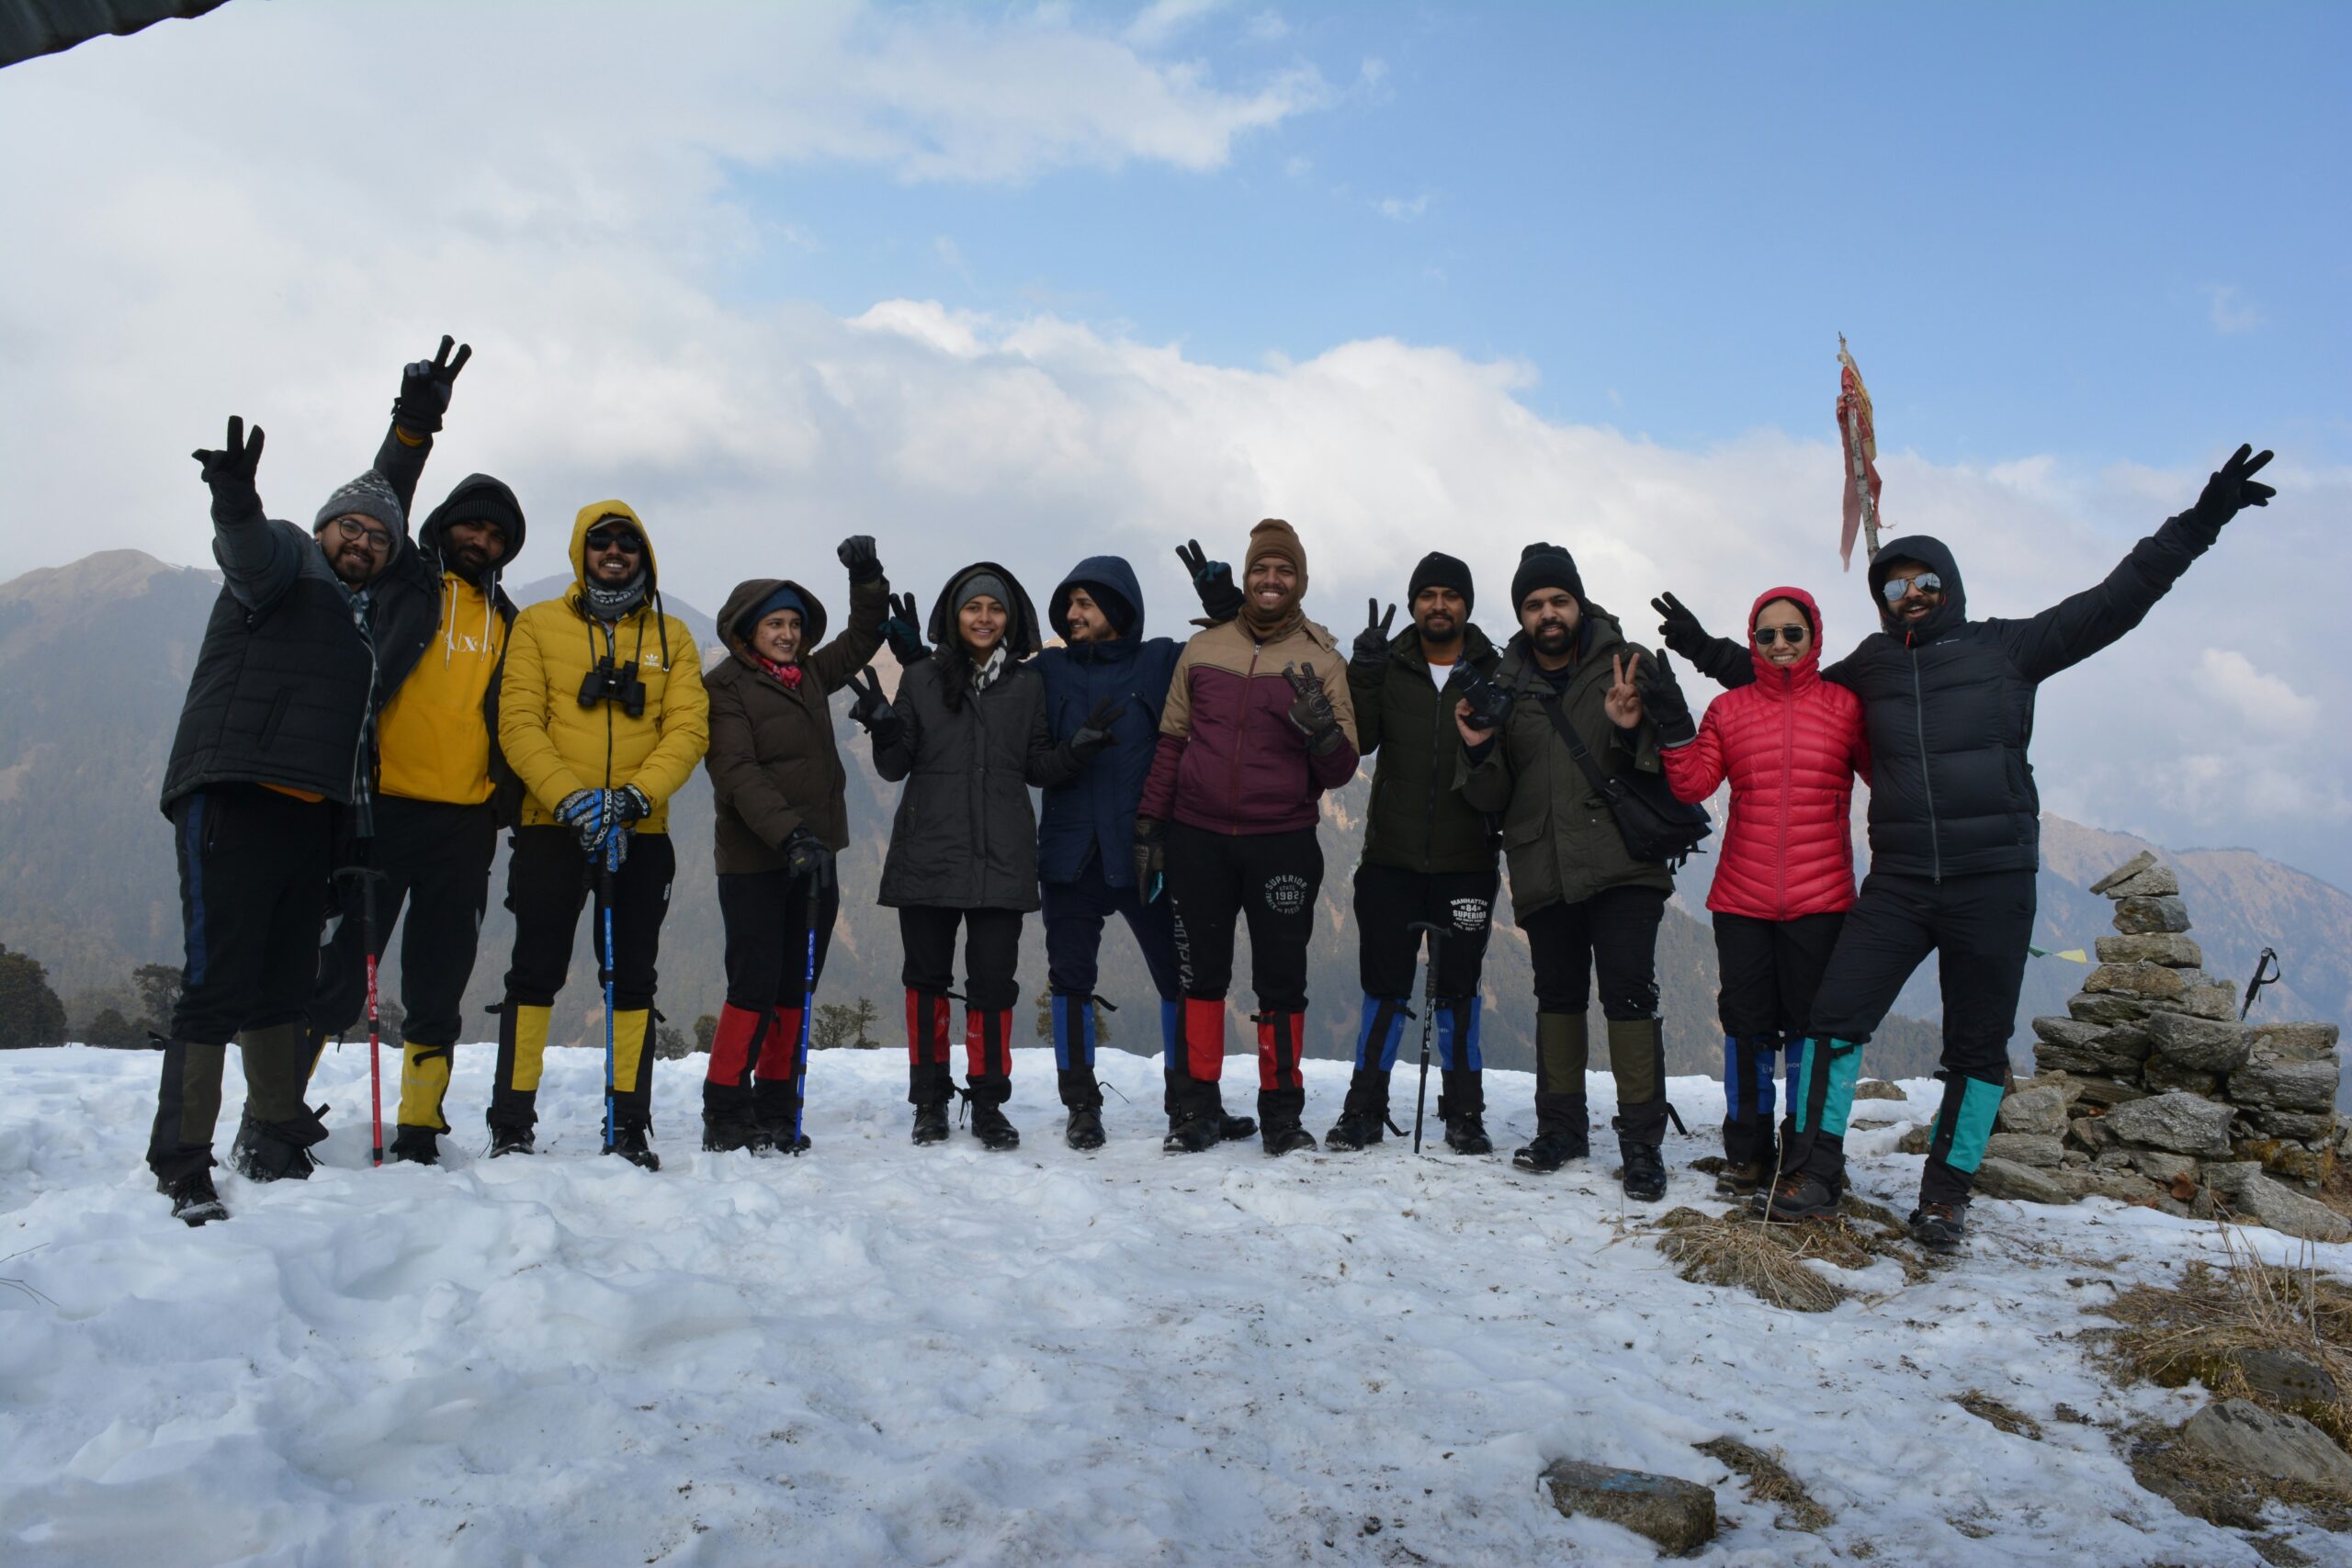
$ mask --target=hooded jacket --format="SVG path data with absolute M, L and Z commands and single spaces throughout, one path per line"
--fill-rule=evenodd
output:
M 1114 742 L 1066 782 L 1044 790 L 1038 836 L 1039 874 L 1045 882 L 1075 882 L 1093 859 L 1108 886 L 1134 886 L 1132 824 L 1153 761 L 1160 718 L 1182 646 L 1172 638 L 1144 639 L 1145 612 L 1139 587 L 1129 562 L 1112 555 L 1082 559 L 1049 597 L 1049 622 L 1063 625 L 1073 587 L 1106 590 L 1125 602 L 1130 619 L 1115 640 L 1046 648 L 1034 662 L 1045 683 L 1049 734 L 1056 742 L 1067 740 L 1102 702 L 1124 703 L 1125 710 L 1111 727 Z
M 1731 787 L 1727 829 L 1707 906 L 1713 911 L 1776 921 L 1847 909 L 1855 900 L 1850 800 L 1855 776 L 1870 779 L 1870 759 L 1859 700 L 1851 691 L 1822 679 L 1819 657 L 1823 622 L 1815 601 L 1802 589 L 1776 586 L 1758 597 L 1748 615 L 1755 682 L 1718 696 L 1708 708 L 1693 742 L 1661 750 L 1661 764 L 1677 798 L 1702 803 L 1728 778 Z M 1764 605 L 1781 599 L 1800 604 L 1812 634 L 1800 659 L 1789 666 L 1775 665 L 1755 643 L 1752 629 Z
M 510 631 L 498 717 L 499 745 L 526 789 L 520 821 L 526 827 L 552 824 L 554 807 L 576 790 L 633 784 L 645 793 L 653 808 L 638 831 L 666 832 L 668 800 L 686 781 L 708 746 L 708 711 L 698 651 L 685 623 L 661 611 L 654 546 L 640 519 L 626 503 L 608 500 L 580 509 L 568 550 L 576 581 L 561 596 L 523 609 Z M 593 617 L 582 604 L 586 534 L 605 516 L 627 520 L 645 541 L 646 595 L 635 610 L 609 624 Z M 646 693 L 641 713 L 632 717 L 618 700 L 579 701 L 584 680 L 607 657 L 616 673 L 633 665 Z
M 1642 886 L 1671 891 L 1672 875 L 1664 864 L 1633 858 L 1611 810 L 1557 733 L 1541 700 L 1551 690 L 1522 631 L 1509 643 L 1493 679 L 1519 694 L 1508 720 L 1477 754 L 1464 750 L 1456 773 L 1461 792 L 1471 807 L 1500 817 L 1514 919 L 1519 923 L 1549 905 L 1580 903 L 1609 887 Z M 1621 731 L 1606 713 L 1604 699 L 1612 679 L 1611 656 L 1644 652 L 1623 639 L 1617 619 L 1588 601 L 1582 606 L 1576 660 L 1568 667 L 1558 702 L 1566 718 L 1606 776 L 1660 770 L 1654 725 L 1645 717 L 1635 731 Z
M 1476 679 L 1496 670 L 1501 656 L 1480 628 L 1466 626 L 1460 652 L 1442 691 L 1436 686 L 1418 627 L 1409 626 L 1391 640 L 1386 660 L 1369 675 L 1351 663 L 1348 669 L 1361 751 L 1376 758 L 1363 857 L 1364 862 L 1428 874 L 1492 871 L 1498 840 L 1491 818 L 1469 805 L 1453 786 L 1464 748 L 1453 707 Z
M 927 625 L 937 652 L 903 673 L 892 705 L 902 723 L 892 744 L 875 747 L 876 770 L 886 782 L 904 782 L 894 819 L 877 900 L 884 906 L 1034 910 L 1039 907 L 1036 821 L 1028 789 L 1060 784 L 1076 773 L 1079 765 L 1048 732 L 1044 677 L 1032 664 L 1014 661 L 1038 650 L 1040 637 L 1033 604 L 1012 572 L 985 561 L 954 573 L 933 604 Z M 982 570 L 1001 579 L 1012 599 L 1002 644 L 1009 660 L 987 687 L 976 690 L 956 629 L 956 588 Z
M 2177 514 L 2138 543 L 2104 581 L 2029 618 L 1969 621 L 1962 576 L 1948 547 L 1929 536 L 1906 536 L 1885 543 L 1870 562 L 1869 581 L 1883 626 L 1822 673 L 1861 699 L 1874 774 L 1868 815 L 1872 871 L 1933 878 L 2039 867 L 2039 799 L 2028 757 L 2037 685 L 2118 640 L 2135 626 L 2217 536 L 2190 513 Z M 1918 560 L 1943 579 L 1945 602 L 1920 624 L 1904 626 L 1889 615 L 1879 592 L 1894 563 Z M 1729 640 L 1718 638 L 1705 670 L 1726 685 L 1747 685 L 1755 671 Z
M 1229 835 L 1261 835 L 1315 828 L 1319 819 L 1318 796 L 1352 778 L 1358 766 L 1354 710 L 1342 656 L 1329 630 L 1303 617 L 1271 642 L 1258 643 L 1245 620 L 1238 619 L 1204 629 L 1186 642 L 1171 678 L 1153 762 L 1137 814 Z M 1329 752 L 1315 757 L 1287 715 L 1296 697 L 1284 673 L 1285 665 L 1314 668 L 1339 719 L 1342 739 Z
M 785 580 L 751 580 L 737 585 L 721 610 L 718 628 L 729 656 L 708 673 L 709 748 L 703 762 L 714 786 L 716 867 L 720 875 L 784 870 L 789 859 L 781 847 L 803 825 L 835 852 L 849 844 L 844 773 L 828 698 L 869 660 L 881 644 L 889 592 L 887 577 L 850 585 L 850 623 L 840 637 L 823 642 L 829 618 L 822 604 L 805 586 Z M 789 588 L 804 603 L 800 682 L 791 687 L 769 672 L 737 629 L 737 623 L 781 588 Z

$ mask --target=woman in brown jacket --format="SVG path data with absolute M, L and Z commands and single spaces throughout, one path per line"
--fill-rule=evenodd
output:
M 870 536 L 843 540 L 836 552 L 850 574 L 848 629 L 820 648 L 828 618 L 816 596 L 793 581 L 755 580 L 738 584 L 722 608 L 718 626 L 729 657 L 709 671 L 710 745 L 704 761 L 714 787 L 716 858 L 729 986 L 712 1044 L 704 1093 L 705 1150 L 794 1151 L 799 1109 L 798 1058 L 814 897 L 816 970 L 820 973 L 839 904 L 833 856 L 848 843 L 843 773 L 827 700 L 877 651 L 888 609 L 888 585 Z

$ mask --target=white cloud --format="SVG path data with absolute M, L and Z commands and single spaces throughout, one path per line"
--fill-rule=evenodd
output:
M 1205 17 L 1228 6 L 1233 0 L 1151 0 L 1133 19 L 1123 34 L 1127 42 L 1145 48 L 1157 47 L 1185 31 Z
M 1272 10 L 1260 13 L 1251 17 L 1245 29 L 1245 35 L 1252 41 L 1270 44 L 1283 41 L 1291 36 L 1293 29 L 1287 21 L 1279 14 Z
M 2251 301 L 2241 301 L 2239 289 L 2235 286 L 2212 284 L 2204 288 L 2209 301 L 2209 317 L 2214 331 L 2220 335 L 2233 335 L 2250 332 L 2267 321 L 2265 313 Z
M 1424 215 L 1430 204 L 1430 197 L 1426 192 L 1408 199 L 1395 197 L 1382 198 L 1373 203 L 1374 210 L 1384 218 L 1393 221 L 1407 222 L 1417 220 Z
M 2193 687 L 2206 698 L 2220 718 L 2234 721 L 2265 739 L 2294 739 L 2307 733 L 2319 716 L 2318 703 L 2299 694 L 2280 676 L 2260 670 L 2244 654 L 2233 649 L 2208 648 L 2202 653 L 2191 677 Z

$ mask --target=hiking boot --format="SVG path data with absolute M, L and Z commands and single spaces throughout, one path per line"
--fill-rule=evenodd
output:
M 394 1162 L 414 1163 L 425 1166 L 436 1166 L 439 1161 L 436 1133 L 434 1129 L 404 1125 L 399 1127 L 388 1151 L 388 1157 Z
M 1773 1223 L 1792 1223 L 1835 1215 L 1839 1195 L 1828 1183 L 1804 1170 L 1783 1172 L 1775 1183 L 1751 1200 L 1751 1210 L 1759 1217 Z
M 1465 1156 L 1486 1156 L 1494 1153 L 1493 1142 L 1484 1128 L 1482 1114 L 1472 1112 L 1445 1118 L 1444 1144 L 1454 1153 Z
M 1018 1148 L 1020 1134 L 1005 1116 L 1000 1103 L 974 1100 L 970 1107 L 970 1129 L 988 1150 L 1003 1151 Z
M 602 1152 L 610 1155 L 617 1155 L 636 1166 L 649 1171 L 658 1171 L 661 1164 L 659 1156 L 650 1148 L 650 1129 L 643 1127 L 616 1127 L 612 1145 Z
M 1529 1145 L 1515 1151 L 1511 1160 L 1515 1168 L 1540 1174 L 1555 1172 L 1570 1160 L 1582 1159 L 1589 1154 L 1589 1134 L 1581 1129 L 1541 1134 Z
M 772 1146 L 772 1141 L 759 1123 L 747 1115 L 737 1113 L 716 1113 L 705 1111 L 702 1150 L 713 1153 L 743 1152 L 763 1153 Z
M 243 1115 L 231 1156 L 231 1167 L 240 1174 L 255 1182 L 307 1179 L 317 1167 L 309 1148 L 327 1136 L 327 1130 L 315 1113 L 305 1110 L 300 1119 L 284 1122 L 262 1122 L 248 1110 Z
M 531 1156 L 536 1153 L 534 1126 L 529 1125 L 494 1122 L 490 1124 L 492 1141 L 489 1155 L 492 1158 L 511 1155 Z
M 921 1104 L 915 1106 L 911 1136 L 913 1144 L 926 1145 L 945 1142 L 951 1134 L 945 1104 L 942 1102 Z
M 192 1228 L 229 1217 L 229 1213 L 219 1198 L 209 1169 L 198 1169 L 167 1185 L 158 1183 L 171 1199 L 173 1215 Z
M 1908 1226 L 1913 1239 L 1924 1248 L 1940 1253 L 1956 1252 L 1966 1236 L 1968 1202 L 1964 1201 L 1956 1203 L 1923 1201 L 1908 1217 Z
M 1066 1122 L 1065 1137 L 1068 1146 L 1075 1150 L 1089 1151 L 1104 1146 L 1106 1137 L 1099 1107 L 1082 1106 L 1070 1110 Z
M 1222 1124 L 1227 1121 L 1215 1108 L 1183 1118 L 1174 1124 L 1163 1142 L 1163 1153 L 1200 1153 L 1215 1147 L 1226 1138 Z
M 1658 1145 L 1641 1143 L 1623 1143 L 1621 1146 L 1622 1168 L 1621 1179 L 1625 1197 L 1632 1201 L 1648 1202 L 1663 1198 L 1668 1189 L 1668 1179 Z
M 1224 1141 L 1238 1141 L 1249 1138 L 1259 1131 L 1257 1122 L 1251 1117 L 1225 1114 L 1221 1109 L 1216 1113 L 1218 1137 Z
M 1317 1146 L 1316 1139 L 1297 1121 L 1266 1124 L 1261 1134 L 1262 1148 L 1268 1156 L 1272 1157 L 1298 1151 L 1315 1151 Z
M 1375 1110 L 1345 1110 L 1325 1138 L 1325 1147 L 1336 1152 L 1353 1152 L 1382 1142 L 1385 1133 L 1384 1119 Z
M 1753 1163 L 1738 1164 L 1726 1162 L 1716 1174 L 1715 1191 L 1720 1196 L 1745 1198 L 1753 1196 L 1769 1184 L 1772 1173 L 1761 1160 Z

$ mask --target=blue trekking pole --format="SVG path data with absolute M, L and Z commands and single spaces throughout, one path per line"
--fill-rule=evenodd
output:
M 604 1152 L 610 1155 L 615 1150 L 615 1075 L 616 1055 L 615 991 L 613 919 L 613 876 L 607 859 L 600 856 L 598 876 L 603 946 L 603 984 L 605 1021 L 605 1071 Z
M 806 1085 L 817 974 L 817 933 L 821 907 L 822 876 L 813 869 L 809 874 L 807 947 L 804 988 L 804 1004 L 801 1010 L 796 1064 L 796 1097 L 791 1154 L 797 1158 L 803 1149 L 802 1129 L 805 1113 Z

